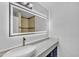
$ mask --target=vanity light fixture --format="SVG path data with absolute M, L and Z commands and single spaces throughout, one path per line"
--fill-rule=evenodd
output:
M 20 2 L 21 4 L 25 6 L 26 4 L 27 6 L 28 2 Z
M 20 4 L 30 9 L 32 9 L 33 5 L 32 3 L 28 2 L 17 2 Z
M 30 9 L 32 9 L 33 5 L 32 3 L 27 3 L 27 7 Z

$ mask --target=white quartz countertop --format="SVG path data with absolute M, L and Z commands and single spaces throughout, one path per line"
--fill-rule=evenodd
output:
M 43 39 L 43 40 L 32 43 L 26 45 L 32 45 L 36 46 L 36 50 L 34 55 L 33 56 L 33 57 L 37 57 L 43 53 L 47 50 L 52 47 L 54 47 L 54 45 L 58 44 L 58 39 L 54 38 L 48 38 L 50 39 L 46 38 L 47 39 Z M 3 50 L 5 51 L 1 52 L 1 56 L 2 55 L 7 51 L 11 49 L 6 49 L 8 50 Z
M 35 45 L 36 47 L 36 52 L 34 56 L 37 57 L 38 56 L 48 49 L 54 45 L 58 43 L 58 39 L 52 38 L 50 38 L 39 42 L 30 44 L 31 45 Z

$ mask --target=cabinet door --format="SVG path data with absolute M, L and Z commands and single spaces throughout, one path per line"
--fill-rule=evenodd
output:
M 57 57 L 57 47 L 51 51 L 46 57 Z

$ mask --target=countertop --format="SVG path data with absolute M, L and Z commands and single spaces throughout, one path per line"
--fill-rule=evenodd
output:
M 54 48 L 58 45 L 58 42 L 59 42 L 58 39 L 55 38 L 48 38 L 32 43 L 26 45 L 33 45 L 36 46 L 36 51 L 35 51 L 35 54 L 32 57 L 39 57 L 39 56 L 42 56 L 45 57 L 46 54 L 48 53 Z M 12 49 L 8 49 L 0 53 L 1 57 L 3 54 Z M 51 49 L 50 49 L 51 48 Z M 50 50 L 49 50 L 50 49 Z M 47 52 L 46 52 L 47 51 Z
M 36 47 L 36 51 L 34 56 L 36 57 L 40 55 L 50 48 L 54 46 L 56 44 L 58 44 L 58 39 L 54 38 L 50 38 L 48 39 L 42 40 L 42 41 L 30 44 L 31 45 L 35 45 Z

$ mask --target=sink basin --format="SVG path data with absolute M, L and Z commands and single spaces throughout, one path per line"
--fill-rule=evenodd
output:
M 3 57 L 31 57 L 35 52 L 36 47 L 31 45 L 27 45 L 29 46 L 24 46 L 12 49 L 13 50 L 10 50 L 3 55 Z

